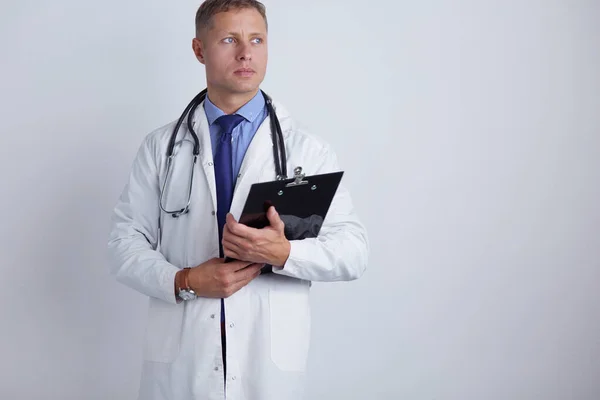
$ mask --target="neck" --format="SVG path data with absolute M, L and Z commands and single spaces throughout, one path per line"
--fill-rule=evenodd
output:
M 218 90 L 208 87 L 207 95 L 211 102 L 220 109 L 226 114 L 233 114 L 248 102 L 258 93 L 258 89 L 252 92 L 244 93 L 229 93 L 219 92 Z

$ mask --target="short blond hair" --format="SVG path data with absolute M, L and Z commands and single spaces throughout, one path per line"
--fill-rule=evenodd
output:
M 266 14 L 266 7 L 260 1 L 254 0 L 207 0 L 202 3 L 197 11 L 195 19 L 195 23 L 196 37 L 200 37 L 200 33 L 205 29 L 210 28 L 212 17 L 216 14 L 222 12 L 226 12 L 232 9 L 239 9 L 254 8 L 260 13 L 263 18 L 268 30 L 268 26 Z

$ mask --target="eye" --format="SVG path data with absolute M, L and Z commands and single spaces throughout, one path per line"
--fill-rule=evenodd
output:
M 228 38 L 223 39 L 223 42 L 228 43 L 233 43 L 234 39 L 232 37 L 228 37 Z
M 254 43 L 259 44 L 263 42 L 263 39 L 261 38 L 254 38 L 253 41 Z

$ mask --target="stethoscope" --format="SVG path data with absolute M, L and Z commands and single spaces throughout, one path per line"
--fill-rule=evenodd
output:
M 167 160 L 167 170 L 165 180 L 163 184 L 159 201 L 161 210 L 175 218 L 177 218 L 187 213 L 190 207 L 195 166 L 199 155 L 200 146 L 198 137 L 194 130 L 192 122 L 189 115 L 193 115 L 195 110 L 204 100 L 208 89 L 204 89 L 191 101 L 185 109 L 174 128 L 172 132 L 166 154 Z M 174 156 L 174 149 L 179 129 L 187 115 L 187 127 L 194 141 L 193 154 L 192 169 L 190 178 L 187 204 L 182 209 L 169 211 L 164 208 L 162 203 Z M 264 96 L 269 117 L 270 117 L 271 133 L 273 145 L 273 154 L 275 163 L 276 179 L 281 180 L 287 179 L 286 155 L 281 127 L 278 119 L 271 99 L 265 92 L 261 90 L 262 95 Z

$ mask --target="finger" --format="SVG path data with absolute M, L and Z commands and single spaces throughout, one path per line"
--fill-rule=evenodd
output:
M 231 264 L 231 260 L 241 260 L 244 258 L 242 255 L 225 247 L 223 247 L 223 249 L 225 257 L 230 259 L 230 260 L 227 264 L 230 271 L 230 272 L 234 272 L 237 268 Z
M 226 219 L 226 225 L 231 235 L 237 237 L 244 239 L 252 239 L 256 234 L 259 230 L 240 223 L 236 221 L 231 215 L 228 215 Z
M 230 270 L 229 271 L 229 272 L 234 273 L 252 265 L 253 263 L 245 261 L 237 260 L 235 260 L 231 262 L 223 265 Z
M 230 230 L 227 223 L 226 223 L 223 228 L 223 238 L 226 238 L 232 235 L 231 231 Z
M 223 240 L 222 245 L 223 243 L 223 249 L 226 256 L 229 257 L 238 259 L 242 259 L 243 258 L 243 254 L 245 254 L 244 247 L 241 246 L 234 242 L 227 240 Z
M 235 276 L 234 281 L 237 282 L 241 281 L 248 282 L 256 277 L 260 272 L 264 264 L 259 263 L 255 263 L 248 266 L 247 267 L 237 271 L 234 275 Z
M 284 226 L 284 224 L 274 206 L 271 206 L 268 211 L 267 213 L 267 217 L 272 227 L 279 230 L 283 230 Z
M 231 213 L 228 213 L 226 216 L 226 222 L 225 226 L 231 234 L 235 230 L 237 226 L 241 225 L 242 224 L 238 223 Z
M 227 214 L 226 217 L 226 221 L 223 230 L 223 238 L 230 238 L 235 236 L 234 232 L 233 234 L 234 227 L 238 224 L 235 220 L 231 214 Z
M 223 236 L 222 243 L 225 247 L 226 244 L 229 245 L 235 246 L 242 249 L 243 245 L 242 244 L 248 240 L 239 236 L 236 236 L 230 233 L 231 234 L 226 235 L 224 234 Z
M 258 272 L 251 275 L 246 279 L 241 280 L 235 283 L 228 288 L 227 292 L 224 297 L 230 296 L 237 292 L 238 291 L 243 287 L 247 285 L 250 281 L 257 277 L 260 273 L 260 269 L 259 268 Z

